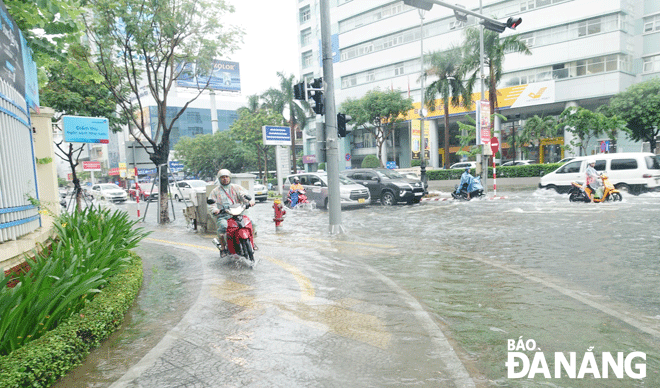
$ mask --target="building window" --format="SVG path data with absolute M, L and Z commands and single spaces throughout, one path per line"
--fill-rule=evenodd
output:
M 521 13 L 523 11 L 531 10 L 535 8 L 535 0 L 523 0 L 520 4 L 520 9 Z
M 312 51 L 308 51 L 302 54 L 302 67 L 305 68 L 309 67 L 311 66 L 313 61 L 312 56 Z
M 312 35 L 311 28 L 310 28 L 303 30 L 301 33 L 301 46 L 305 46 L 309 44 L 310 44 Z
M 300 23 L 302 24 L 310 20 L 311 18 L 311 11 L 309 6 L 306 6 L 300 10 L 299 13 Z
M 404 63 L 394 64 L 394 75 L 397 76 L 402 75 L 405 73 L 404 68 Z
M 649 33 L 657 31 L 660 31 L 660 15 L 654 15 L 656 16 L 649 17 L 644 19 L 644 33 Z
M 660 55 L 655 55 L 657 56 L 648 57 L 643 59 L 643 73 L 645 73 L 660 72 Z

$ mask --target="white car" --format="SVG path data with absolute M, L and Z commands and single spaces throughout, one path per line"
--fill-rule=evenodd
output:
M 170 184 L 170 194 L 176 201 L 182 201 L 185 197 L 185 199 L 190 201 L 191 195 L 196 195 L 196 193 L 202 193 L 206 194 L 206 188 L 209 184 L 202 180 L 180 180 L 182 181 L 177 181 Z
M 268 196 L 268 190 L 266 186 L 262 184 L 259 183 L 255 183 L 253 187 L 254 196 L 254 200 L 262 202 L 267 200 Z
M 112 183 L 102 183 L 93 185 L 90 192 L 94 199 L 106 200 L 114 202 L 123 202 L 127 200 L 127 192 L 117 185 Z
M 501 166 L 515 166 L 526 165 L 535 164 L 535 161 L 533 160 L 517 160 L 515 161 L 509 161 L 502 164 Z
M 469 162 L 462 162 L 456 163 L 450 166 L 450 169 L 464 169 L 466 168 L 475 169 L 477 165 L 476 162 L 472 161 L 467 161 Z

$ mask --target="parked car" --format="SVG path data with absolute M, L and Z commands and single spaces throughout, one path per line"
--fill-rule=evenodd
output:
M 127 200 L 127 194 L 122 188 L 115 184 L 111 183 L 103 183 L 101 184 L 96 184 L 91 187 L 90 193 L 94 199 L 106 200 L 114 202 L 123 202 Z
M 158 186 L 151 183 L 145 183 L 139 184 L 136 190 L 136 184 L 132 183 L 128 191 L 128 194 L 131 199 L 134 200 L 139 197 L 141 201 L 147 201 L 156 200 L 159 195 L 159 190 Z
M 373 201 L 379 200 L 384 205 L 394 205 L 400 202 L 405 202 L 409 204 L 415 203 L 419 203 L 425 192 L 425 188 L 420 180 L 406 178 L 397 172 L 392 170 L 381 168 L 374 168 L 372 169 L 358 169 L 342 171 L 340 174 L 349 178 L 358 183 L 367 187 Z
M 509 161 L 502 164 L 501 166 L 513 166 L 528 165 L 535 164 L 535 161 L 533 160 L 517 160 L 515 161 Z
M 469 161 L 467 162 L 462 162 L 456 163 L 450 166 L 450 169 L 464 169 L 466 168 L 475 169 L 477 165 L 477 163 L 473 161 Z
M 208 183 L 202 180 L 183 180 L 179 181 L 176 181 L 170 184 L 170 194 L 176 201 L 181 201 L 185 198 L 186 200 L 190 200 L 190 195 L 196 195 L 196 193 L 206 193 L 206 188 Z
M 328 204 L 328 180 L 326 172 L 311 172 L 291 175 L 286 178 L 283 185 L 284 190 L 283 193 L 283 201 L 288 194 L 289 188 L 293 182 L 294 177 L 298 177 L 305 190 L 308 201 L 316 203 L 317 207 L 327 208 Z M 357 207 L 369 205 L 371 202 L 371 197 L 369 191 L 366 187 L 341 175 L 339 176 L 340 190 L 340 202 L 342 208 L 349 207 Z
M 596 160 L 595 169 L 600 172 L 606 172 L 610 182 L 619 190 L 634 193 L 639 193 L 647 191 L 660 191 L 660 156 L 650 153 L 630 153 L 599 154 L 590 156 L 578 157 L 540 178 L 539 188 L 554 189 L 561 193 L 568 192 L 573 181 L 584 182 L 588 159 Z
M 268 196 L 268 190 L 265 185 L 259 183 L 255 183 L 253 187 L 254 196 L 254 200 L 262 202 L 267 200 Z

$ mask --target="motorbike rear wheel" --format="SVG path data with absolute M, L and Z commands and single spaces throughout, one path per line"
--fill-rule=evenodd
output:
M 245 258 L 250 260 L 250 261 L 254 262 L 254 251 L 252 245 L 249 240 L 250 239 L 243 239 L 240 241 L 241 249 L 242 253 Z
M 621 193 L 612 193 L 611 196 L 612 200 L 616 202 L 617 201 L 622 201 L 622 197 Z

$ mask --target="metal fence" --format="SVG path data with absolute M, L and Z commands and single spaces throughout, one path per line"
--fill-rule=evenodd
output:
M 30 202 L 30 198 L 38 198 L 36 169 L 30 120 L 26 102 L 22 95 L 9 83 L 0 78 L 0 243 L 16 239 L 33 231 L 40 227 L 40 218 L 37 207 Z

